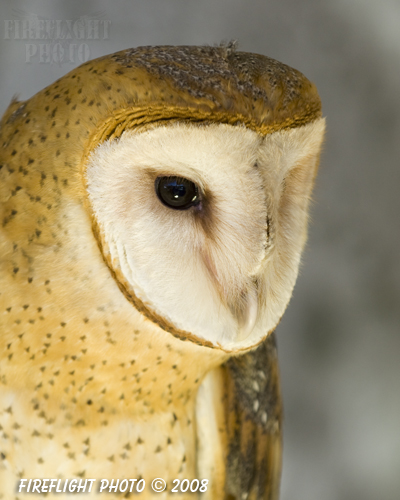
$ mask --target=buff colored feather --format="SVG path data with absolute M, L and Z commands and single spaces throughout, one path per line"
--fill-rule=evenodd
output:
M 150 483 L 155 476 L 166 479 L 170 491 L 174 479 L 208 478 L 209 486 L 202 499 L 278 499 L 281 458 L 281 403 L 273 332 L 290 299 L 306 237 L 308 204 L 316 172 L 324 129 L 317 89 L 301 73 L 265 56 L 237 52 L 231 47 L 145 47 L 123 51 L 83 64 L 25 102 L 13 101 L 1 121 L 0 146 L 0 499 L 24 498 L 16 489 L 19 478 L 144 478 L 147 486 L 141 498 L 152 498 Z M 174 175 L 192 180 L 200 189 L 203 203 L 187 210 L 172 210 L 160 203 L 153 186 L 157 177 Z M 179 498 L 196 498 L 192 492 Z M 57 493 L 46 498 L 63 498 Z

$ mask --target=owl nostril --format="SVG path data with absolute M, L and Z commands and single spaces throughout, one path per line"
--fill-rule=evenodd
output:
M 267 250 L 270 248 L 271 244 L 271 221 L 268 215 L 266 217 L 266 240 L 264 244 L 264 249 Z

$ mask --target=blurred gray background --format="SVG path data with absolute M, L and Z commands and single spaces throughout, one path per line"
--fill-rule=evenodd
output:
M 238 39 L 240 50 L 265 54 L 297 68 L 317 84 L 327 119 L 327 137 L 316 187 L 308 244 L 292 301 L 278 329 L 278 340 L 285 410 L 282 500 L 399 500 L 400 491 L 400 137 L 400 2 L 396 0 L 205 0 L 201 1 L 179 0 L 97 0 L 2 0 L 0 7 L 0 112 L 4 111 L 14 94 L 25 100 L 85 60 L 133 46 L 163 44 L 215 44 L 223 40 Z M 98 21 L 99 33 L 85 34 L 84 39 L 54 40 L 27 39 L 22 20 L 38 18 L 60 21 L 86 19 Z

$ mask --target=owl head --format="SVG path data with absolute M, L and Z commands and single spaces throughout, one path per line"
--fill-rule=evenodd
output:
M 232 47 L 165 47 L 130 49 L 86 63 L 59 80 L 26 103 L 14 103 L 3 120 L 5 127 L 34 118 L 40 148 L 35 167 L 45 175 L 67 178 L 68 197 L 60 201 L 59 217 L 63 218 L 67 206 L 78 205 L 86 214 L 86 226 L 96 240 L 103 262 L 126 300 L 147 319 L 179 339 L 233 353 L 255 347 L 276 327 L 291 297 L 306 237 L 309 200 L 317 169 L 324 128 L 319 97 L 315 88 L 300 72 L 264 56 L 239 52 Z

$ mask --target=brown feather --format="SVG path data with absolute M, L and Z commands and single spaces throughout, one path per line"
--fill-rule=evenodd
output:
M 229 360 L 223 367 L 225 380 L 225 403 L 228 439 L 226 485 L 226 500 L 274 500 L 278 499 L 281 468 L 282 446 L 281 426 L 282 420 L 282 408 L 277 357 L 274 334 L 272 333 L 257 349 L 247 354 Z
M 144 47 L 123 51 L 83 64 L 24 102 L 12 101 L 0 124 L 0 444 L 1 448 L 0 497 L 14 499 L 18 477 L 150 477 L 158 472 L 167 479 L 195 477 L 197 464 L 196 435 L 194 418 L 198 388 L 208 373 L 224 364 L 229 355 L 219 349 L 211 349 L 189 332 L 180 331 L 141 302 L 109 261 L 87 198 L 84 174 L 88 156 L 103 141 L 119 138 L 127 130 L 179 122 L 220 123 L 249 128 L 262 136 L 313 122 L 321 116 L 321 104 L 315 86 L 297 71 L 262 55 L 240 53 L 225 47 Z M 226 452 L 226 498 L 277 499 L 281 459 L 281 408 L 274 341 L 272 335 L 254 351 L 232 359 L 223 368 L 226 385 L 225 399 L 228 445 Z

